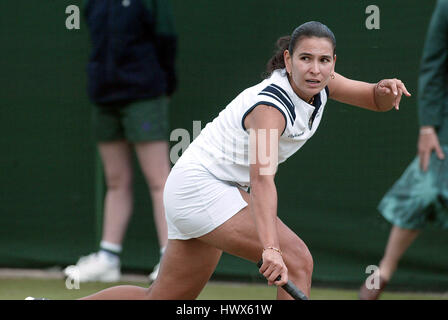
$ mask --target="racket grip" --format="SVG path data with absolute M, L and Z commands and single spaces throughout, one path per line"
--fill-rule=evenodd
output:
M 284 285 L 282 287 L 288 294 L 296 300 L 308 300 L 308 298 L 301 290 L 296 287 L 292 281 L 288 280 L 288 282 Z M 262 258 L 257 264 L 258 268 L 260 268 L 262 266 L 263 262 Z M 281 276 L 279 276 L 276 278 L 276 282 L 277 281 L 281 280 Z

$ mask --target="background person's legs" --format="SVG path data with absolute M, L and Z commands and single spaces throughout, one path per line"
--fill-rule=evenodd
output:
M 165 183 L 171 168 L 169 157 L 169 149 L 168 140 L 169 134 L 168 99 L 163 96 L 152 99 L 134 101 L 123 109 L 123 124 L 125 135 L 128 141 L 133 142 L 140 167 L 146 181 L 152 201 L 153 209 L 153 217 L 155 222 L 160 250 L 160 256 L 162 256 L 167 243 L 167 225 L 165 219 L 163 200 L 163 192 Z M 154 281 L 157 276 L 159 268 L 158 262 L 149 276 L 149 281 Z
M 376 272 L 376 274 L 379 278 L 379 288 L 368 288 L 366 283 L 362 283 L 358 297 L 362 300 L 377 300 L 392 277 L 397 267 L 400 260 L 403 255 L 419 234 L 421 230 L 413 229 L 405 229 L 393 224 L 389 237 L 388 242 L 386 246 L 384 255 L 380 262 L 379 268 Z
M 391 230 L 388 241 L 383 258 L 382 258 L 379 266 L 381 277 L 383 277 L 386 281 L 390 280 L 398 265 L 399 261 L 405 252 L 417 237 L 421 230 L 409 229 L 404 229 L 394 225 Z
M 104 217 L 102 241 L 120 245 L 122 244 L 131 215 L 133 207 L 132 164 L 131 149 L 129 143 L 123 140 L 115 142 L 99 143 L 99 149 L 103 164 L 107 189 L 104 204 Z
M 169 158 L 169 149 L 168 142 L 164 141 L 155 141 L 151 142 L 142 142 L 134 144 L 139 163 L 147 183 L 151 197 L 153 206 L 153 211 L 158 237 L 160 248 L 166 247 L 167 241 L 167 226 L 165 216 L 163 201 L 163 192 L 165 183 L 171 169 Z
M 135 144 L 135 148 L 139 163 L 148 186 L 152 201 L 153 209 L 153 215 L 156 227 L 160 249 L 160 255 L 163 255 L 167 242 L 167 225 L 165 217 L 165 211 L 163 201 L 163 193 L 166 180 L 170 172 L 171 168 L 169 157 L 169 146 L 167 141 L 152 141 L 150 142 L 140 142 Z M 154 281 L 158 275 L 160 264 L 158 262 L 149 276 L 149 281 Z
M 104 211 L 102 235 L 102 239 L 100 245 L 100 251 L 81 258 L 76 265 L 67 267 L 64 271 L 65 275 L 83 282 L 94 281 L 118 281 L 121 276 L 120 267 L 120 255 L 122 247 L 122 243 L 125 235 L 129 220 L 132 214 L 133 204 L 132 173 L 131 150 L 129 144 L 123 140 L 109 142 L 102 142 L 98 144 L 99 152 L 102 160 L 107 189 L 104 204 Z

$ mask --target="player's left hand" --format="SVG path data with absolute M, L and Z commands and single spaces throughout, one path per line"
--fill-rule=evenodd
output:
M 270 249 L 266 250 L 263 250 L 262 258 L 263 262 L 262 266 L 259 269 L 260 273 L 264 275 L 264 276 L 268 281 L 268 285 L 274 285 L 281 286 L 285 285 L 288 281 L 288 271 L 284 261 L 280 253 Z M 276 280 L 278 276 L 280 276 L 281 280 Z
M 392 109 L 393 107 L 397 110 L 399 110 L 399 106 L 403 92 L 407 97 L 411 96 L 411 95 L 406 88 L 404 84 L 401 80 L 395 78 L 393 79 L 384 79 L 378 82 L 375 88 L 375 94 L 381 97 L 385 97 L 389 96 L 392 101 L 392 106 L 384 108 L 379 106 L 380 110 L 384 111 Z

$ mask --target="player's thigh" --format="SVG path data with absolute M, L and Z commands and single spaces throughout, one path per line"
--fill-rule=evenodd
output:
M 158 277 L 149 289 L 149 295 L 151 299 L 195 299 L 209 280 L 217 265 L 221 256 L 222 251 L 196 239 L 191 239 L 187 240 L 169 240 L 167 247 L 162 259 Z
M 98 145 L 99 152 L 102 160 L 106 182 L 109 187 L 126 186 L 130 185 L 132 181 L 132 155 L 131 148 L 128 142 L 124 140 L 116 140 L 118 141 L 99 142 Z
M 253 216 L 250 212 L 250 198 L 247 192 L 240 190 L 241 195 L 248 205 L 216 229 L 200 238 L 201 240 L 226 252 L 246 259 L 255 262 L 261 259 L 263 248 L 258 233 Z M 292 272 L 300 264 L 305 261 L 309 264 L 311 257 L 308 249 L 304 242 L 287 226 L 277 217 L 277 233 L 279 238 L 280 246 L 283 252 L 283 258 L 289 270 L 291 266 Z M 302 265 L 299 267 L 306 267 Z

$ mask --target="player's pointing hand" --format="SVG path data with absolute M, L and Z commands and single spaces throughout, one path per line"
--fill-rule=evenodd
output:
M 412 95 L 410 94 L 402 81 L 394 78 L 395 79 L 386 79 L 379 81 L 375 87 L 375 96 L 383 98 L 389 98 L 393 105 L 385 108 L 381 106 L 384 104 L 379 104 L 378 108 L 382 111 L 386 111 L 391 109 L 393 106 L 397 110 L 399 110 L 399 106 L 401 99 L 403 93 L 408 97 Z

